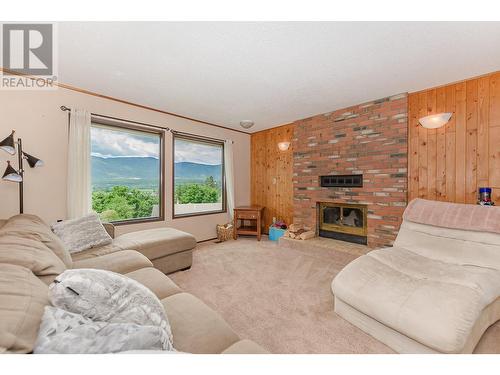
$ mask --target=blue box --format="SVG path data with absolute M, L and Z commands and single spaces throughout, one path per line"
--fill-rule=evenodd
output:
M 286 230 L 277 227 L 271 226 L 270 225 L 269 232 L 269 240 L 274 241 L 278 241 L 279 238 L 283 236 L 286 231 Z

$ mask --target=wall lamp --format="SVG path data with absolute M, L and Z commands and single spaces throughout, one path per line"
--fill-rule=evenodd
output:
M 282 151 L 286 151 L 288 150 L 290 146 L 290 142 L 279 142 L 278 145 L 279 150 Z
M 441 127 L 445 125 L 451 119 L 452 113 L 438 113 L 440 114 L 435 114 L 426 116 L 419 119 L 419 123 L 425 128 L 430 129 L 436 129 Z
M 26 160 L 28 164 L 31 168 L 34 168 L 43 166 L 43 161 L 22 151 L 22 142 L 21 138 L 15 139 L 15 130 L 12 130 L 11 134 L 6 138 L 0 142 L 0 148 L 11 155 L 15 155 L 17 150 L 19 170 L 17 170 L 12 166 L 10 161 L 7 161 L 7 167 L 2 177 L 3 180 L 18 183 L 19 185 L 19 203 L 20 213 L 23 214 L 23 187 L 24 177 L 23 160 Z

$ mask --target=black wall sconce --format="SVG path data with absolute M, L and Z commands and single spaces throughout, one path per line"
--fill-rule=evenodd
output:
M 24 177 L 23 160 L 26 160 L 28 164 L 31 168 L 39 167 L 43 166 L 43 161 L 22 151 L 22 142 L 21 138 L 15 139 L 15 130 L 12 130 L 11 134 L 6 138 L 0 142 L 0 148 L 11 155 L 15 155 L 17 151 L 18 159 L 18 171 L 12 166 L 10 161 L 7 161 L 7 167 L 2 177 L 2 179 L 6 181 L 15 182 L 19 184 L 19 201 L 20 213 L 23 214 L 23 187 Z

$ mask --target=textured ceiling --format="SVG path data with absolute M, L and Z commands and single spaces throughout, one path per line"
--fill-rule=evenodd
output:
M 482 74 L 500 69 L 500 23 L 330 22 L 227 22 L 106 22 L 96 23 L 71 22 L 59 24 L 59 80 L 64 83 L 136 103 L 241 130 L 239 122 L 244 119 L 254 120 L 255 125 L 250 132 L 284 124 L 298 119 L 398 93 L 414 91 Z

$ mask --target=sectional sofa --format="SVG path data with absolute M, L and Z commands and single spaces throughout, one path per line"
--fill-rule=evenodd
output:
M 81 268 L 90 268 L 103 269 L 123 274 L 141 283 L 153 291 L 163 304 L 172 328 L 174 347 L 180 351 L 190 353 L 222 353 L 227 354 L 246 353 L 261 354 L 267 351 L 250 340 L 241 339 L 222 318 L 222 317 L 193 295 L 184 292 L 163 272 L 184 267 L 187 263 L 175 257 L 173 266 L 167 261 L 171 255 L 180 253 L 170 245 L 171 254 L 163 253 L 162 260 L 155 262 L 159 249 L 166 248 L 158 238 L 166 237 L 182 238 L 183 252 L 191 251 L 196 243 L 193 237 L 184 233 L 169 228 L 165 234 L 155 229 L 152 237 L 144 233 L 130 234 L 111 245 L 103 249 L 94 249 L 74 257 L 67 252 L 61 242 L 40 218 L 30 215 L 18 215 L 0 222 L 0 352 L 25 353 L 32 352 L 45 306 L 49 305 L 48 294 L 48 286 L 56 276 L 68 269 Z

